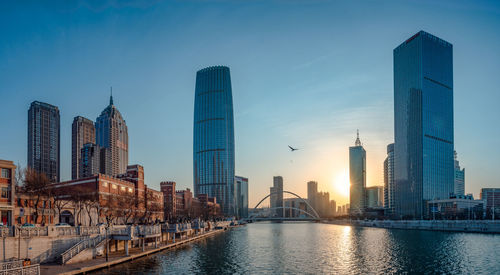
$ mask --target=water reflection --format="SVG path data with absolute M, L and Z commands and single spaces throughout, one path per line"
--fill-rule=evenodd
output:
M 361 228 L 312 223 L 254 223 L 222 233 L 177 249 L 165 252 L 99 272 L 103 274 L 254 274 L 379 274 L 410 273 L 427 274 L 431 273 L 448 274 L 500 274 L 499 253 L 500 236 L 495 235 L 395 230 L 371 228 Z

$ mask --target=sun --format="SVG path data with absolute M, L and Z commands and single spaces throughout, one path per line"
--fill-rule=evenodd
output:
M 335 174 L 335 177 L 333 182 L 334 188 L 336 192 L 337 193 L 342 196 L 348 198 L 349 196 L 350 189 L 349 174 L 347 170 L 342 170 Z

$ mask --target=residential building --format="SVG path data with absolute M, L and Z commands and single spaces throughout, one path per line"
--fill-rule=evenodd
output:
M 384 201 L 385 215 L 390 216 L 394 215 L 395 199 L 394 173 L 394 143 L 392 143 L 387 146 L 387 156 L 384 162 Z
M 454 194 L 459 195 L 465 195 L 465 168 L 461 169 L 459 162 L 457 158 L 457 154 L 455 150 L 454 155 L 454 171 L 455 175 L 454 182 Z
M 283 201 L 285 209 L 284 210 L 284 217 L 289 218 L 305 217 L 309 218 L 312 217 L 305 213 L 309 213 L 313 215 L 315 214 L 309 212 L 307 205 L 302 199 L 298 198 L 287 198 L 283 200 Z
M 361 143 L 359 136 L 359 130 L 357 133 L 357 137 L 355 142 L 355 146 L 349 147 L 349 164 L 350 186 L 350 214 L 356 216 L 363 215 L 366 207 L 366 152 Z
M 237 209 L 237 216 L 240 218 L 244 218 L 248 217 L 248 178 L 237 176 L 235 176 L 236 191 L 237 197 L 236 195 Z
M 160 189 L 163 193 L 164 201 L 164 212 L 165 218 L 166 220 L 170 220 L 175 218 L 177 213 L 176 210 L 176 182 L 172 181 L 165 181 L 160 183 Z
M 232 215 L 236 214 L 235 186 L 234 182 L 235 174 L 234 129 L 232 92 L 229 68 L 224 66 L 214 66 L 197 71 L 195 95 L 193 138 L 193 163 L 194 195 L 206 194 L 212 197 L 216 197 L 226 215 Z
M 274 211 L 276 217 L 283 217 L 284 210 L 283 207 L 283 178 L 280 176 L 274 176 L 273 179 L 273 187 L 270 188 L 270 206 L 271 208 L 275 208 Z
M 31 103 L 28 113 L 28 149 L 27 164 L 29 168 L 31 168 L 40 173 L 44 173 L 52 182 L 58 182 L 60 179 L 60 116 L 58 107 L 46 103 L 35 101 Z
M 13 211 L 15 206 L 14 203 L 16 199 L 15 193 L 16 179 L 16 166 L 12 161 L 4 160 L 0 160 L 0 187 L 1 191 L 0 202 L 0 222 L 5 226 L 9 226 L 13 225 Z
M 486 213 L 486 218 L 489 219 L 500 219 L 500 188 L 482 188 L 480 194 L 480 199 L 484 201 L 485 205 Z
M 81 175 L 79 171 L 81 166 L 80 162 L 81 158 L 81 151 L 85 144 L 95 144 L 96 140 L 95 135 L 95 129 L 94 122 L 84 117 L 80 116 L 76 116 L 73 120 L 72 127 L 72 180 L 77 179 L 80 177 L 86 177 L 88 174 Z
M 89 177 L 96 174 L 101 173 L 101 148 L 97 145 L 93 143 L 85 143 L 80 150 L 80 155 L 79 164 L 80 166 L 78 170 L 79 175 L 75 179 Z
M 383 207 L 384 197 L 384 188 L 381 186 L 374 186 L 370 187 L 366 187 L 366 194 L 367 202 L 366 206 L 369 208 L 381 208 Z
M 454 144 L 453 111 L 453 67 L 452 44 L 421 30 L 393 50 L 394 62 L 394 124 L 395 134 L 394 157 L 394 176 L 396 196 L 395 213 L 400 218 L 424 218 L 426 201 L 448 198 L 454 190 L 454 165 L 453 160 Z
M 110 101 L 108 106 L 102 111 L 100 116 L 97 119 L 95 123 L 96 139 L 96 144 L 100 147 L 109 149 L 110 153 L 105 155 L 106 161 L 111 164 L 110 175 L 115 176 L 121 174 L 126 173 L 128 164 L 128 129 L 125 121 L 120 113 L 113 103 L 113 97 L 110 95 Z

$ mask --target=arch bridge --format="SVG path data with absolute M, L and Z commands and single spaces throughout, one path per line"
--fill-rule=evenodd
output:
M 257 209 L 262 202 L 271 196 L 281 192 L 273 192 L 269 194 L 262 199 L 257 204 L 253 209 L 253 213 L 246 219 L 253 221 L 319 221 L 320 217 L 314 208 L 304 199 L 295 193 L 289 191 L 283 190 L 282 193 L 290 194 L 294 196 L 299 199 L 307 205 L 309 212 L 299 208 L 287 206 L 273 207 L 267 209 L 267 210 L 286 209 L 291 209 L 307 215 L 307 217 L 255 217 Z

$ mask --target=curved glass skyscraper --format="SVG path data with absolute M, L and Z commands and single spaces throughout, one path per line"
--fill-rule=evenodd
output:
M 207 67 L 197 72 L 196 81 L 194 115 L 193 163 L 194 189 L 195 197 L 199 194 L 206 194 L 215 198 L 226 215 L 235 215 L 234 180 L 235 176 L 234 127 L 232 93 L 229 67 L 223 66 Z

